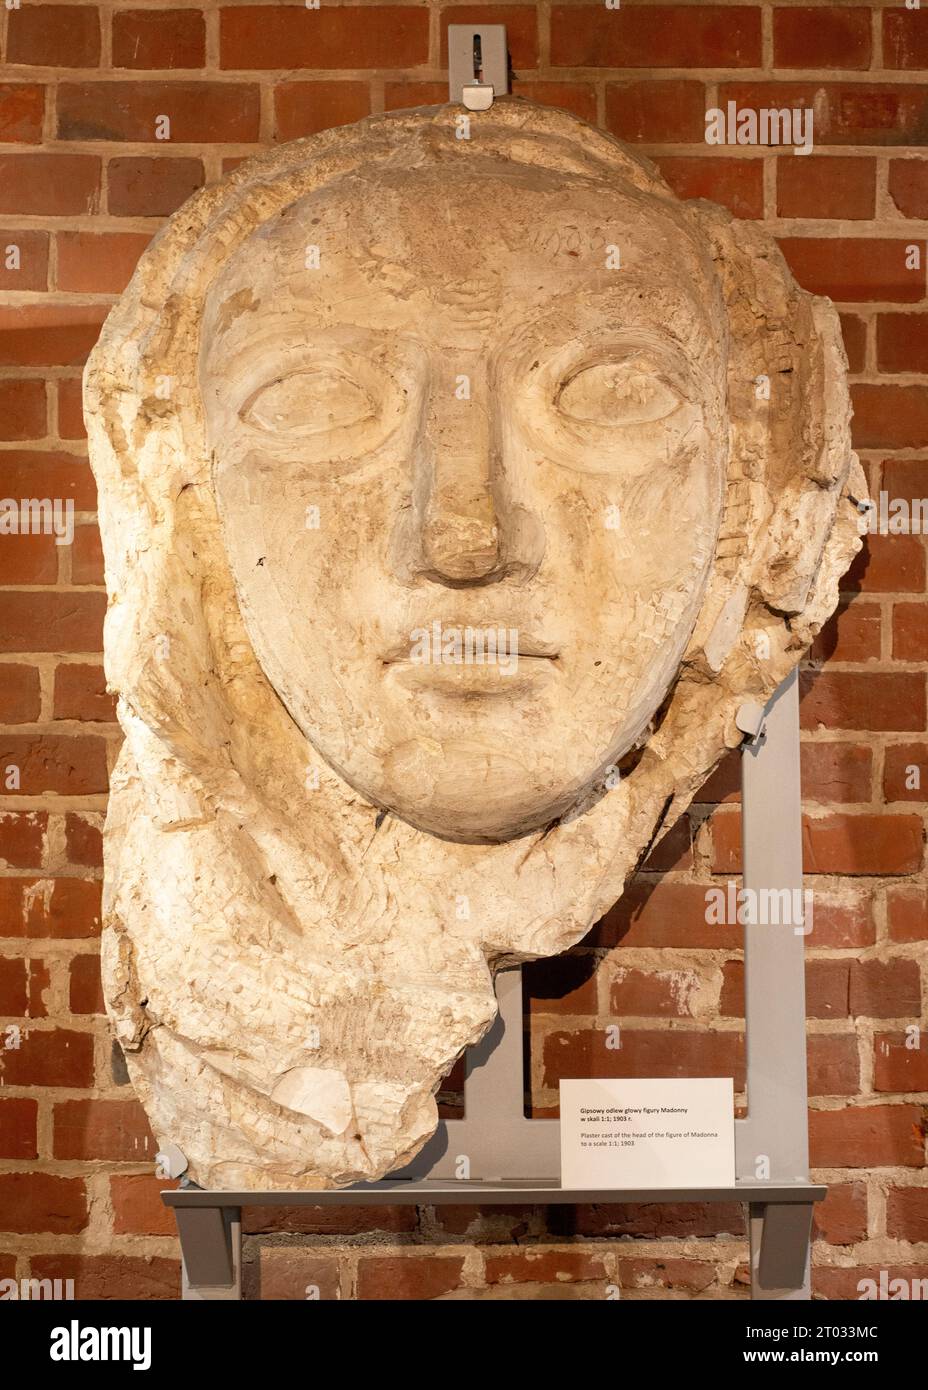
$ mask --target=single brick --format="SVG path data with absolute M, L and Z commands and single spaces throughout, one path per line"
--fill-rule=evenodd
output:
M 88 525 L 75 527 L 72 555 L 71 581 L 73 585 L 104 585 L 104 571 L 101 536 L 97 525 Z
M 32 1159 L 38 1157 L 37 1136 L 38 1105 L 34 1098 L 0 1098 L 0 1158 L 16 1160 Z
M 6 583 L 13 585 L 53 585 L 57 580 L 60 549 L 53 534 L 16 533 L 3 537 L 3 576 Z
M 385 1300 L 433 1299 L 460 1286 L 464 1263 L 464 1256 L 442 1256 L 415 1252 L 404 1256 L 374 1255 L 361 1254 L 357 1271 L 357 1299 Z
M 119 69 L 195 69 L 205 67 L 205 17 L 199 10 L 168 9 L 164 10 L 130 10 L 114 12 L 112 38 L 113 67 Z
M 928 386 L 876 385 L 859 383 L 851 386 L 851 397 L 853 409 L 852 437 L 855 448 L 918 448 L 923 446 L 928 430 Z
M 243 1209 L 243 1229 L 245 1233 L 355 1236 L 381 1231 L 395 1234 L 413 1232 L 417 1226 L 417 1210 L 411 1206 L 307 1206 L 255 1207 Z M 475 1214 L 476 1208 L 468 1208 L 472 1218 Z
M 840 729 L 898 732 L 919 731 L 925 729 L 925 681 L 922 673 L 882 671 L 867 672 L 805 671 L 800 673 L 801 724 L 804 729 L 826 728 L 833 733 Z
M 0 811 L 0 857 L 8 868 L 41 868 L 48 825 L 48 815 L 46 811 L 31 810 L 26 812 Z
M 863 539 L 863 545 L 840 583 L 845 592 L 889 593 L 896 592 L 924 592 L 926 571 L 924 546 L 918 537 L 901 534 L 889 534 L 867 533 Z M 874 513 L 875 523 L 880 526 L 880 497 L 873 497 L 876 508 Z M 887 506 L 887 526 L 890 518 Z
M 850 814 L 825 816 L 820 819 L 803 818 L 803 864 L 806 873 L 890 875 L 917 873 L 922 866 L 924 855 L 924 826 L 920 817 L 912 815 Z
M 814 1205 L 813 1212 L 814 1239 L 836 1246 L 849 1246 L 866 1239 L 868 1231 L 868 1213 L 867 1188 L 863 1182 L 829 1184 L 824 1200 Z
M 699 975 L 693 970 L 653 970 L 626 969 L 619 966 L 610 988 L 610 1009 L 615 1016 L 625 1018 L 632 1016 L 659 1017 L 693 1017 L 696 1011 L 695 999 L 700 983 Z
M 25 497 L 43 497 L 73 501 L 74 511 L 91 511 L 96 509 L 96 492 L 93 474 L 86 458 L 63 452 L 7 450 L 0 447 L 0 495 L 21 499 Z
M 553 66 L 714 68 L 755 67 L 761 63 L 761 13 L 758 7 L 743 5 L 648 5 L 608 9 L 603 5 L 559 4 L 551 9 L 551 62 Z
M 877 367 L 882 372 L 901 372 L 928 373 L 928 313 L 886 313 L 877 316 Z
M 873 1036 L 873 1087 L 876 1092 L 903 1094 L 928 1091 L 928 1030 L 917 1025 L 918 1033 L 878 1033 Z
M 102 667 L 71 663 L 60 663 L 55 670 L 54 695 L 54 718 L 63 719 L 109 722 L 115 719 L 115 696 L 107 693 L 105 673 Z
M 596 958 L 586 955 L 563 955 L 554 960 L 541 960 L 527 963 L 523 970 L 523 986 L 529 1014 L 560 1014 L 595 1015 L 598 1011 L 597 1001 Z
M 21 306 L 3 306 L 0 310 L 0 366 L 82 366 L 96 341 L 108 307 L 100 304 L 78 305 L 30 304 Z M 0 167 L 0 188 L 2 188 L 2 167 Z
M 822 743 L 803 741 L 800 748 L 802 789 L 805 798 L 811 801 L 828 803 L 869 802 L 871 794 L 872 766 L 872 752 L 868 745 L 829 741 Z
M 918 158 L 893 159 L 889 161 L 888 191 L 896 207 L 904 216 L 923 219 L 928 217 L 928 159 Z
M 278 140 L 286 141 L 357 121 L 370 114 L 370 90 L 367 83 L 348 81 L 288 82 L 280 84 L 274 89 L 275 135 Z
M 603 1254 L 594 1250 L 572 1249 L 538 1249 L 524 1247 L 520 1249 L 498 1253 L 488 1253 L 485 1259 L 485 1279 L 488 1284 L 531 1283 L 556 1283 L 580 1280 L 605 1280 L 607 1272 Z
M 184 81 L 167 82 L 113 82 L 61 83 L 58 89 L 58 138 L 64 140 L 88 140 L 150 142 L 166 139 L 157 133 L 160 118 L 169 117 L 171 143 L 232 143 L 256 141 L 259 135 L 260 113 L 259 89 L 256 85 Z
M 875 1104 L 811 1111 L 809 1117 L 811 1162 L 814 1167 L 863 1168 L 877 1167 L 924 1167 L 925 1117 L 923 1107 L 911 1104 Z
M 715 1265 L 707 1261 L 683 1258 L 620 1257 L 617 1262 L 618 1278 L 621 1289 L 683 1289 L 693 1293 L 700 1293 L 718 1283 L 719 1271 Z
M 761 82 L 720 83 L 717 104 L 724 109 L 731 100 L 740 108 L 813 109 L 815 141 L 819 149 L 824 145 L 923 145 L 925 122 L 928 115 L 928 86 L 911 84 L 792 82 Z
M 916 961 L 903 958 L 886 960 L 855 961 L 851 963 L 850 982 L 850 1013 L 856 1017 L 903 1018 L 919 1018 L 921 1013 L 921 985 L 919 968 Z
M 63 1254 L 32 1255 L 30 1269 L 33 1278 L 57 1280 L 73 1280 L 76 1298 L 87 1301 L 164 1300 L 177 1301 L 180 1297 L 181 1278 L 179 1260 L 155 1256 Z
M 70 863 L 89 867 L 102 867 L 102 833 L 100 827 L 93 824 L 82 814 L 67 812 L 65 819 L 65 827 L 67 854 Z
M 20 1233 L 45 1233 L 75 1235 L 86 1229 L 88 1215 L 86 1192 L 83 1180 L 75 1177 L 63 1177 L 41 1172 L 19 1172 L 0 1175 L 0 1229 Z
M 909 1290 L 924 1276 L 924 1264 L 902 1265 L 885 1262 L 878 1266 L 855 1264 L 848 1266 L 836 1266 L 816 1265 L 812 1267 L 811 1288 L 813 1298 L 834 1301 L 848 1301 L 886 1297 L 895 1298 L 899 1286 L 895 1281 L 901 1280 L 904 1288 Z
M 738 1236 L 745 1233 L 744 1209 L 740 1203 L 694 1203 L 662 1202 L 656 1203 L 581 1205 L 574 1209 L 573 1228 L 578 1235 L 611 1238 L 626 1236 L 649 1239 L 695 1238 L 731 1235 Z
M 763 218 L 763 166 L 760 160 L 725 158 L 664 156 L 656 161 L 663 176 L 680 198 L 705 198 L 725 206 L 736 216 L 742 218 Z
M 810 651 L 810 658 L 818 662 L 832 660 L 843 662 L 862 663 L 881 658 L 881 610 L 878 605 L 856 599 L 843 601 L 818 634 Z
M 406 109 L 422 106 L 438 105 L 446 103 L 448 98 L 448 83 L 434 82 L 424 82 L 404 79 L 395 81 L 386 81 L 384 87 L 384 102 L 385 110 Z
M 42 86 L 31 83 L 0 83 L 0 139 L 5 143 L 41 143 L 43 136 L 43 126 L 45 103 L 45 92 Z
M 888 1236 L 914 1243 L 928 1242 L 928 1188 L 904 1187 L 890 1187 L 887 1193 L 886 1228 Z
M 101 646 L 102 624 L 106 603 L 105 594 L 91 592 L 1 591 L 0 596 L 0 644 L 11 652 L 34 651 L 61 652 L 98 652 Z
M 912 888 L 906 885 L 890 886 L 887 895 L 887 917 L 890 940 L 906 942 L 928 940 L 928 894 L 924 888 Z
M 96 6 L 82 5 L 25 4 L 9 11 L 5 57 L 8 64 L 91 69 L 99 64 L 101 49 L 100 15 Z
M 44 216 L 86 215 L 98 211 L 101 188 L 101 160 L 94 155 L 44 152 L 0 154 L 0 213 L 26 214 Z M 63 306 L 55 306 L 47 312 L 64 314 Z
M 636 877 L 629 884 L 624 894 L 584 939 L 587 946 L 613 947 L 620 944 L 628 947 L 737 948 L 742 944 L 743 931 L 735 924 L 716 924 L 708 922 L 707 895 L 711 885 L 682 881 L 656 881 Z
M 893 637 L 892 648 L 894 658 L 906 661 L 928 661 L 928 605 L 921 603 L 898 603 L 893 605 Z
M 108 211 L 115 216 L 135 216 L 164 217 L 172 213 L 205 183 L 203 164 L 199 158 L 126 156 L 110 159 L 107 170 L 108 190 Z
M 671 872 L 689 868 L 693 863 L 692 830 L 689 816 L 683 815 L 673 826 L 656 844 L 642 866 L 643 871 Z
M 245 1298 L 268 1300 L 305 1300 L 310 1298 L 326 1301 L 337 1300 L 340 1296 L 339 1264 L 337 1254 L 320 1254 L 297 1248 L 276 1248 L 263 1245 L 259 1247 L 257 1260 L 247 1265 L 243 1281 L 243 1294 Z
M 45 382 L 40 379 L 27 378 L 0 381 L 0 417 L 3 421 L 3 437 L 10 442 L 43 438 L 47 431 L 47 412 Z
M 787 155 L 777 158 L 777 213 L 782 217 L 833 219 L 872 219 L 875 213 L 876 161 L 870 158 L 804 156 L 800 158 Z
M 58 286 L 61 290 L 84 293 L 120 293 L 128 283 L 140 256 L 149 243 L 150 237 L 144 233 L 98 233 L 75 231 L 58 233 Z
M 928 460 L 920 459 L 884 459 L 882 466 L 881 487 L 888 492 L 890 498 L 904 498 L 910 503 L 917 501 L 921 504 L 928 495 Z M 913 520 L 921 518 L 922 532 L 928 531 L 928 507 L 921 505 L 916 513 L 913 509 Z
M 725 755 L 719 765 L 703 785 L 694 799 L 695 803 L 718 804 L 729 801 L 740 801 L 741 789 L 741 753 L 737 750 L 733 750 Z
M 887 9 L 882 12 L 884 63 L 887 68 L 910 70 L 920 70 L 928 67 L 928 27 L 920 10 L 911 10 L 901 7 L 897 9 Z
M 923 802 L 928 800 L 928 743 L 889 744 L 885 752 L 883 783 L 883 798 L 885 802 L 906 801 Z
M 40 959 L 17 957 L 0 957 L 0 1016 L 18 1019 L 33 1019 L 47 1016 L 47 1009 L 43 995 L 49 984 L 49 974 L 47 964 Z
M 69 1006 L 72 1013 L 77 1015 L 94 1014 L 102 1014 L 105 1010 L 102 988 L 99 956 L 95 954 L 80 954 L 71 960 L 69 987 Z
M 69 796 L 81 796 L 105 793 L 108 785 L 105 740 L 96 736 L 82 735 L 8 734 L 0 734 L 0 768 L 9 769 L 12 765 L 19 769 L 19 791 L 22 795 L 33 796 L 51 793 Z
M 669 79 L 609 83 L 606 87 L 605 126 L 610 133 L 630 143 L 648 143 L 663 142 L 703 144 L 705 132 L 705 89 L 701 82 Z
M 86 1089 L 93 1084 L 94 1067 L 93 1056 L 93 1035 L 64 1028 L 39 1028 L 31 1026 L 23 1030 L 17 1047 L 7 1047 L 0 1051 L 0 1072 L 4 1085 L 27 1087 L 42 1086 Z
M 384 67 L 385 55 L 389 55 L 389 67 L 401 69 L 424 65 L 428 60 L 429 13 L 425 7 L 364 5 L 362 14 L 354 7 L 323 6 L 315 11 L 293 5 L 276 8 L 272 23 L 264 6 L 238 5 L 220 8 L 220 66 L 225 69 L 253 70 L 266 69 L 356 69 Z
M 135 1100 L 83 1100 L 59 1102 L 54 1108 L 53 1155 L 59 1159 L 80 1159 L 143 1162 L 153 1161 L 157 1146 L 141 1103 Z
M 866 892 L 842 890 L 841 900 L 832 899 L 813 887 L 811 923 L 812 930 L 806 939 L 807 945 L 819 948 L 852 949 L 873 945 L 877 936 L 871 896 Z M 811 925 L 807 919 L 805 926 Z
M 176 1221 L 173 1210 L 163 1203 L 160 1193 L 167 1188 L 174 1188 L 178 1184 L 151 1174 L 110 1176 L 110 1192 L 113 1211 L 113 1230 L 115 1234 L 176 1236 Z
M 0 233 L 0 289 L 7 291 L 47 290 L 48 284 L 49 236 L 47 232 L 12 229 Z M 19 437 L 8 433 L 4 422 L 4 437 L 10 439 Z M 3 382 L 4 388 L 20 385 L 16 382 Z
M 870 10 L 863 8 L 831 8 L 774 8 L 773 15 L 774 65 L 778 68 L 827 69 L 866 69 L 870 66 L 871 45 Z
M 44 879 L 0 877 L 0 936 L 63 939 L 87 938 L 99 935 L 101 918 L 101 882 L 92 880 L 71 878 Z
M 868 301 L 914 302 L 924 298 L 926 282 L 924 256 L 917 268 L 907 266 L 907 241 L 888 238 L 866 237 L 842 238 L 785 237 L 779 239 L 779 244 L 796 279 L 803 288 L 845 303 Z

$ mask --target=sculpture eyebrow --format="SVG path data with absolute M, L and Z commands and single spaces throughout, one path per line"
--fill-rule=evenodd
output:
M 303 362 L 314 347 L 321 353 L 335 349 L 363 355 L 367 345 L 376 346 L 397 341 L 401 337 L 387 330 L 352 324 L 326 328 L 313 327 L 308 331 L 305 323 L 289 325 L 276 319 L 265 333 L 248 332 L 246 327 L 230 326 L 220 340 L 218 336 L 201 346 L 201 361 L 207 363 L 219 355 L 225 372 L 232 365 L 263 356 L 277 361 L 283 375 L 290 355 L 298 353 Z M 405 334 L 401 340 L 411 341 Z M 363 336 L 369 343 L 359 341 Z

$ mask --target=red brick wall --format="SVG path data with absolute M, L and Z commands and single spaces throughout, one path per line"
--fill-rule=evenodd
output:
M 49 536 L 2 537 L 0 588 L 0 1029 L 18 1024 L 21 1043 L 0 1053 L 0 1275 L 76 1277 L 78 1297 L 176 1297 L 177 1247 L 152 1174 L 153 1143 L 107 1034 L 98 981 L 100 831 L 117 734 L 99 663 L 105 598 L 80 409 L 80 370 L 106 312 L 160 221 L 203 183 L 262 146 L 394 107 L 445 100 L 443 33 L 449 18 L 507 23 L 517 94 L 571 109 L 651 153 L 681 196 L 706 195 L 772 227 L 802 284 L 840 302 L 853 375 L 856 441 L 874 489 L 909 498 L 928 495 L 928 318 L 925 273 L 928 196 L 928 13 L 899 5 L 678 4 L 343 5 L 117 5 L 23 3 L 2 15 L 4 67 L 0 82 L 0 496 L 73 498 L 78 525 L 70 547 Z M 928 1046 L 904 1048 L 905 1025 L 926 1021 L 925 790 L 906 790 L 904 766 L 928 767 L 925 691 L 928 626 L 924 537 L 874 536 L 846 581 L 845 607 L 820 640 L 804 677 L 803 724 L 806 871 L 816 891 L 815 931 L 807 941 L 812 1160 L 831 1193 L 816 1217 L 815 1288 L 825 1298 L 857 1298 L 857 1280 L 876 1271 L 924 1276 L 928 1246 L 925 1140 Z M 744 1296 L 746 1251 L 740 1208 L 622 1207 L 476 1212 L 470 1209 L 249 1213 L 249 1293 L 301 1299 L 311 1283 L 326 1297 L 434 1296 L 464 1286 L 571 1281 L 586 1298 L 619 1284 L 623 1297 Z M 610 1065 L 620 1072 L 682 1075 L 717 1070 L 744 1076 L 738 932 L 706 926 L 705 888 L 737 871 L 738 812 L 734 763 L 719 773 L 619 906 L 570 957 L 530 972 L 533 1104 L 549 1114 L 560 1077 Z M 704 111 L 732 99 L 742 106 L 814 106 L 816 150 L 809 158 L 752 146 L 706 147 Z M 594 1046 L 606 1025 L 622 1020 L 623 1051 Z M 171 116 L 171 140 L 155 140 L 155 116 Z M 20 267 L 7 269 L 7 246 L 19 246 Z M 920 247 L 920 267 L 905 268 L 910 245 Z M 20 788 L 7 786 L 8 766 L 21 768 Z M 446 1113 L 460 1101 L 451 1078 Z

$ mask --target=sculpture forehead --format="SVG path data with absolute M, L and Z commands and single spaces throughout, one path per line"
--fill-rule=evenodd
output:
M 205 346 L 228 335 L 247 339 L 258 327 L 256 320 L 305 304 L 318 325 L 366 322 L 372 327 L 402 328 L 411 322 L 443 346 L 479 347 L 481 326 L 491 332 L 534 311 L 562 305 L 571 325 L 607 300 L 612 322 L 667 324 L 670 303 L 678 334 L 700 338 L 712 327 L 717 294 L 711 265 L 700 254 L 673 208 L 618 181 L 600 183 L 488 158 L 467 169 L 376 170 L 342 178 L 303 197 L 257 230 L 226 262 L 209 294 L 210 331 Z

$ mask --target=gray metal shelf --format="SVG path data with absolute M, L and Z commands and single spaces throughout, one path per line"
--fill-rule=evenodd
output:
M 554 1205 L 690 1202 L 719 1201 L 797 1203 L 820 1200 L 827 1192 L 826 1186 L 807 1183 L 784 1184 L 738 1183 L 726 1187 L 631 1189 L 563 1189 L 558 1180 L 464 1181 L 424 1180 L 388 1180 L 317 1191 L 283 1192 L 203 1190 L 195 1187 L 162 1191 L 163 1202 L 171 1208 L 198 1209 L 220 1206 L 248 1207 L 287 1206 L 366 1206 L 452 1204 L 493 1205 L 532 1203 Z

